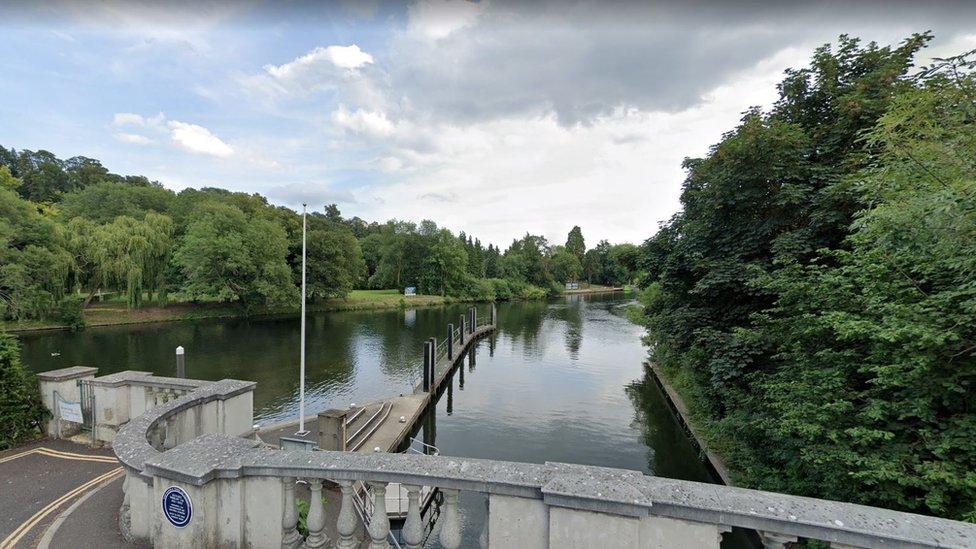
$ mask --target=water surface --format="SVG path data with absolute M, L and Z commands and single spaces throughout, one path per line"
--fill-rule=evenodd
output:
M 627 295 L 613 294 L 498 304 L 498 333 L 479 341 L 461 371 L 456 372 L 430 412 L 418 437 L 435 444 L 442 454 L 530 462 L 568 462 L 639 470 L 645 473 L 689 480 L 714 481 L 642 364 L 647 353 L 640 340 L 642 330 L 625 319 L 624 306 L 633 301 Z M 298 405 L 299 319 L 284 319 L 199 321 L 87 329 L 83 331 L 24 334 L 24 363 L 35 372 L 77 365 L 99 367 L 99 375 L 130 369 L 174 376 L 176 345 L 186 348 L 187 376 L 211 380 L 234 378 L 258 382 L 254 397 L 256 422 L 266 424 L 296 418 Z M 445 337 L 447 322 L 458 322 L 467 304 L 424 309 L 323 313 L 308 316 L 306 413 L 409 393 L 420 367 L 423 342 L 430 336 Z M 475 494 L 462 494 L 465 546 L 474 543 L 483 522 L 484 499 Z M 487 305 L 479 305 L 479 316 L 487 316 Z

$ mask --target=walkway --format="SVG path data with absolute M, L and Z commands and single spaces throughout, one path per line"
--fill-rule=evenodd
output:
M 129 547 L 118 534 L 117 518 L 122 499 L 122 471 L 111 449 L 92 449 L 85 445 L 59 440 L 43 439 L 0 453 L 0 540 L 0 549 L 36 547 L 69 547 L 73 549 Z

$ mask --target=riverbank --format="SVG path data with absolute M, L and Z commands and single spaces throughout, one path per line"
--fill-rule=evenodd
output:
M 669 405 L 692 440 L 698 447 L 710 467 L 721 480 L 724 485 L 733 486 L 732 474 L 724 459 L 709 447 L 705 434 L 697 427 L 692 417 L 692 412 L 679 392 L 668 379 L 660 367 L 652 363 L 645 363 L 645 367 L 665 394 Z
M 627 289 L 624 287 L 616 287 L 592 285 L 586 288 L 570 290 L 568 289 L 562 291 L 563 295 L 569 295 L 590 294 L 603 293 L 622 292 Z
M 233 305 L 197 303 L 174 303 L 163 306 L 155 306 L 130 309 L 122 301 L 110 301 L 99 303 L 94 303 L 84 311 L 85 327 L 94 327 L 206 319 L 237 318 L 245 316 L 241 308 Z M 454 298 L 431 295 L 404 296 L 395 290 L 354 290 L 344 298 L 337 298 L 307 305 L 310 312 L 324 312 L 425 307 L 438 306 L 461 301 Z M 0 330 L 11 332 L 26 332 L 69 329 L 69 326 L 48 321 L 29 321 L 25 322 L 0 322 Z M 284 316 L 297 315 L 300 310 L 291 308 L 265 309 L 250 313 L 252 317 Z

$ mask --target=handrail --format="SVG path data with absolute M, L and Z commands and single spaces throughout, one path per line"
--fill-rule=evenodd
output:
M 383 423 L 388 418 L 393 405 L 390 401 L 383 403 L 378 411 L 353 435 L 346 441 L 347 445 L 356 438 L 363 430 L 372 425 L 372 427 L 355 446 L 350 449 L 350 451 L 356 452 Z M 385 413 L 381 419 L 374 424 L 373 421 L 379 415 L 385 411 Z
M 419 443 L 426 449 L 428 448 L 433 449 L 434 453 L 433 455 L 439 455 L 440 451 L 437 447 L 431 444 L 426 443 L 420 440 L 415 437 L 410 437 L 410 441 Z M 411 447 L 408 449 L 413 450 L 413 448 Z M 422 452 L 416 451 L 419 453 L 424 453 Z
M 976 535 L 976 525 L 854 504 L 644 475 L 637 471 L 558 463 L 536 464 L 429 455 L 322 451 L 309 453 L 262 448 L 257 442 L 224 435 L 205 435 L 175 448 L 146 463 L 144 473 L 199 486 L 212 480 L 263 476 L 400 483 L 544 500 L 547 505 L 634 517 L 659 516 L 701 523 L 763 531 L 865 547 L 881 545 L 892 547 L 971 547 Z M 120 454 L 128 449 L 116 447 Z

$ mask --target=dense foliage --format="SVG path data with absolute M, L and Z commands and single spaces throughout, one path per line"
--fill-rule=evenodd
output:
M 0 450 L 4 450 L 16 443 L 36 437 L 39 433 L 43 422 L 49 414 L 42 404 L 38 392 L 38 385 L 33 376 L 29 376 L 20 361 L 20 351 L 19 344 L 15 338 L 0 331 L 0 418 L 4 418 L 0 425 Z
M 186 189 L 177 194 L 143 177 L 112 174 L 96 160 L 79 156 L 63 161 L 48 152 L 0 148 L 0 320 L 54 319 L 73 326 L 83 323 L 82 309 L 97 295 L 118 293 L 131 308 L 173 301 L 235 303 L 246 313 L 297 306 L 301 276 L 301 216 L 292 210 L 271 205 L 264 197 L 212 188 Z M 343 218 L 336 205 L 327 205 L 322 212 L 311 212 L 308 218 L 308 296 L 312 302 L 344 296 L 355 288 L 389 289 L 415 286 L 420 293 L 475 300 L 535 298 L 558 292 L 564 282 L 585 279 L 602 284 L 622 284 L 634 279 L 637 265 L 626 258 L 633 245 L 612 246 L 604 241 L 587 253 L 580 227 L 572 229 L 566 246 L 550 246 L 544 237 L 529 235 L 517 240 L 505 251 L 463 233 L 456 235 L 430 221 L 415 223 L 393 220 L 382 224 Z M 584 270 L 586 257 L 594 264 Z
M 681 212 L 640 248 L 638 261 L 645 270 L 646 319 L 655 358 L 668 372 L 690 382 L 714 438 L 747 485 L 965 519 L 976 518 L 976 266 L 976 85 L 969 56 L 940 60 L 924 70 L 912 69 L 913 59 L 930 37 L 916 34 L 896 48 L 863 45 L 851 37 L 817 50 L 808 69 L 789 71 L 780 88 L 780 99 L 769 113 L 753 110 L 703 159 L 687 160 Z

